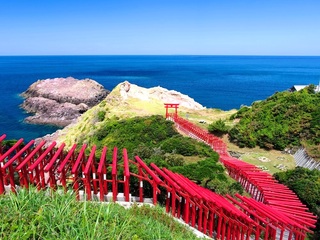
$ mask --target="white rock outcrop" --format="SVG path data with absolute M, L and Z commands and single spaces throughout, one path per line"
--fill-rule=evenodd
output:
M 145 101 L 159 100 L 165 103 L 176 103 L 183 107 L 194 110 L 201 110 L 206 108 L 187 95 L 181 93 L 174 90 L 169 90 L 159 86 L 151 88 L 145 88 L 132 84 L 127 81 L 120 84 L 120 94 L 123 100 L 127 100 L 129 98 L 136 98 Z

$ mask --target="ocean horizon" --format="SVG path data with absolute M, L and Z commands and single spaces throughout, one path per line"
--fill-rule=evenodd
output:
M 320 56 L 269 56 L 229 55 L 223 56 L 201 55 L 74 55 L 70 56 L 56 55 L 45 56 L 40 55 L 36 56 L 0 56 L 0 72 L 1 94 L 0 135 L 7 134 L 7 139 L 14 139 L 23 138 L 27 141 L 54 132 L 57 127 L 27 124 L 22 121 L 28 115 L 18 106 L 24 101 L 19 95 L 28 88 L 33 82 L 42 79 L 70 76 L 79 79 L 90 78 L 102 84 L 106 89 L 111 90 L 121 82 L 126 81 L 147 88 L 159 86 L 186 94 L 207 108 L 216 108 L 224 110 L 238 109 L 243 105 L 250 105 L 255 101 L 262 100 L 279 91 L 284 91 L 295 85 L 307 85 L 311 84 L 318 85 L 320 78 Z

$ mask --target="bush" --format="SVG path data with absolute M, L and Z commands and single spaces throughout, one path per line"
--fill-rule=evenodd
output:
M 106 112 L 104 111 L 99 111 L 98 114 L 98 119 L 100 122 L 104 121 Z
M 228 133 L 228 131 L 229 129 L 225 123 L 225 121 L 223 121 L 220 119 L 217 121 L 212 123 L 208 126 L 208 130 L 209 132 L 215 134 L 213 135 L 222 136 L 224 134 Z
M 165 158 L 165 160 L 167 163 L 169 167 L 179 166 L 183 166 L 185 163 L 184 159 L 183 158 L 178 156 L 172 155 L 168 154 L 170 155 L 166 155 Z
M 190 156 L 198 154 L 195 146 L 193 143 L 193 141 L 185 137 L 181 136 L 177 136 L 166 140 L 162 142 L 161 147 L 161 149 L 165 152 L 169 153 L 173 153 L 180 154 L 184 156 Z
M 179 173 L 194 181 L 198 184 L 202 184 L 205 187 L 207 187 L 208 183 L 213 180 L 216 179 L 224 181 L 226 180 L 226 176 L 224 174 L 224 169 L 222 165 L 218 163 L 218 154 L 215 155 L 217 156 L 213 156 L 204 160 L 199 161 L 195 163 L 189 164 L 182 166 L 172 167 L 171 170 Z
M 152 116 L 150 117 L 137 117 L 129 119 L 123 120 L 109 120 L 103 122 L 103 126 L 94 133 L 92 139 L 87 136 L 85 140 L 93 145 L 93 144 L 100 145 L 104 145 L 110 147 L 116 146 L 120 149 L 127 148 L 128 152 L 132 154 L 136 148 L 139 148 L 143 145 L 152 149 L 164 140 L 178 134 L 173 127 L 173 123 L 165 120 L 162 116 Z M 139 152 L 139 149 L 135 150 Z M 144 149 L 140 149 L 141 151 Z

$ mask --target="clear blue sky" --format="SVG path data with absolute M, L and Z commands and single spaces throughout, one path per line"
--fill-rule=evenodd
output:
M 320 55 L 320 0 L 184 0 L 16 0 L 2 0 L 0 6 L 0 55 L 63 55 L 102 54 L 106 55 L 123 54 L 191 54 L 232 55 Z

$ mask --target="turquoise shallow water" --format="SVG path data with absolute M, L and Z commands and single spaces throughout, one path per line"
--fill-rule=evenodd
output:
M 206 107 L 228 110 L 234 108 L 239 108 L 242 104 L 249 105 L 254 101 L 264 99 L 277 91 L 283 91 L 296 84 L 318 84 L 320 79 L 320 57 L 294 57 L 260 56 L 9 56 L 1 56 L 0 61 L 0 108 L 1 112 L 0 119 L 0 134 L 6 133 L 9 138 L 22 138 L 29 140 L 53 132 L 57 128 L 48 126 L 39 126 L 22 123 L 26 115 L 19 107 L 23 100 L 18 95 L 24 91 L 34 82 L 40 79 L 71 76 L 79 79 L 88 78 L 94 79 L 111 91 L 118 83 L 127 80 L 132 83 L 145 87 L 161 86 L 165 88 L 178 91 L 188 95 Z

